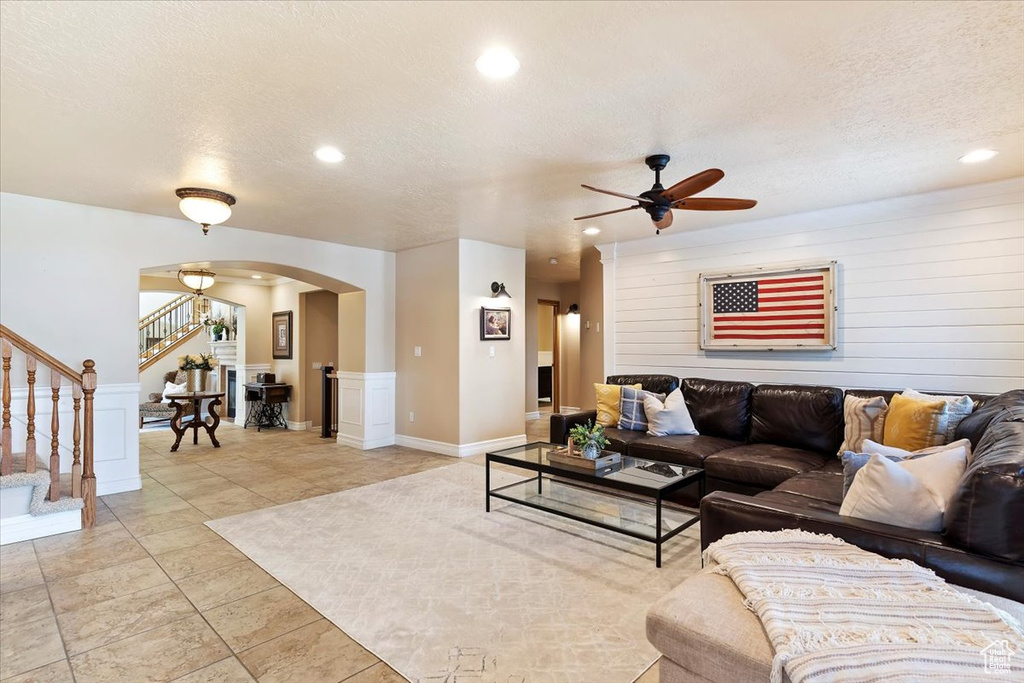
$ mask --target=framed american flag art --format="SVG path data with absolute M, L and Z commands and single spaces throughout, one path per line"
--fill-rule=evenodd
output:
M 826 263 L 777 265 L 734 272 L 706 273 L 700 275 L 701 319 L 700 348 L 708 350 L 833 350 L 837 348 L 836 325 L 836 261 Z

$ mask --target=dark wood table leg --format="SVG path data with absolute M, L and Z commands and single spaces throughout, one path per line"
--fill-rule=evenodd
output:
M 175 408 L 175 414 L 170 423 L 171 428 L 176 436 L 176 440 L 170 449 L 171 453 L 177 451 L 180 443 L 187 429 L 182 426 L 181 421 L 183 406 L 172 398 L 169 405 Z
M 212 400 L 208 406 L 208 410 L 212 419 L 212 423 L 208 425 L 204 422 L 203 424 L 207 432 L 214 447 L 221 447 L 215 435 L 215 432 L 221 420 L 221 419 L 215 407 L 221 405 L 220 397 L 217 397 Z

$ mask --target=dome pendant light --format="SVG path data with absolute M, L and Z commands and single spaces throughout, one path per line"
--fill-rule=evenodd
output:
M 204 291 L 215 284 L 215 274 L 209 270 L 203 269 L 180 269 L 177 275 L 179 282 L 194 292 L 196 296 L 202 297 Z
M 231 206 L 236 203 L 235 197 L 229 194 L 215 190 L 200 188 L 180 188 L 176 190 L 176 195 L 180 198 L 179 209 L 187 218 L 201 225 L 204 235 L 208 234 L 210 226 L 224 223 L 232 214 Z

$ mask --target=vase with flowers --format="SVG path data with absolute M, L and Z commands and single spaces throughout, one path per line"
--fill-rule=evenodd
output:
M 186 373 L 186 391 L 190 393 L 197 393 L 205 391 L 208 374 L 219 364 L 212 354 L 186 354 L 178 358 L 179 369 Z
M 609 443 L 604 434 L 604 427 L 591 421 L 584 424 L 578 424 L 571 428 L 569 434 L 573 445 L 580 450 L 583 457 L 594 461 L 600 456 L 602 451 Z

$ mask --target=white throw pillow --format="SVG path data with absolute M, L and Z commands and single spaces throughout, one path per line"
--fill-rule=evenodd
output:
M 929 455 L 943 451 L 961 448 L 965 450 L 967 464 L 972 463 L 973 455 L 971 449 L 971 442 L 967 439 L 963 439 L 939 446 L 935 446 L 915 451 L 910 451 L 892 446 L 887 446 L 865 438 L 862 444 L 861 453 L 876 454 L 899 459 Z
M 165 388 L 162 395 L 162 403 L 170 403 L 169 395 L 185 393 L 187 384 L 185 383 L 178 385 L 166 381 Z
M 909 388 L 902 391 L 902 396 L 916 400 L 931 402 L 942 400 L 946 401 L 948 418 L 945 439 L 947 443 L 954 440 L 957 427 L 962 420 L 973 412 L 974 404 L 973 399 L 966 395 L 957 396 L 947 395 L 928 395 Z
M 903 527 L 929 531 L 942 531 L 943 513 L 929 488 L 914 474 L 904 467 L 905 463 L 895 463 L 876 453 L 857 473 L 840 509 L 840 515 L 895 525 Z
M 653 396 L 644 397 L 644 409 L 648 423 L 647 435 L 656 436 L 679 435 L 694 435 L 698 434 L 684 400 L 681 390 L 677 388 L 666 397 L 664 404 L 657 398 Z

